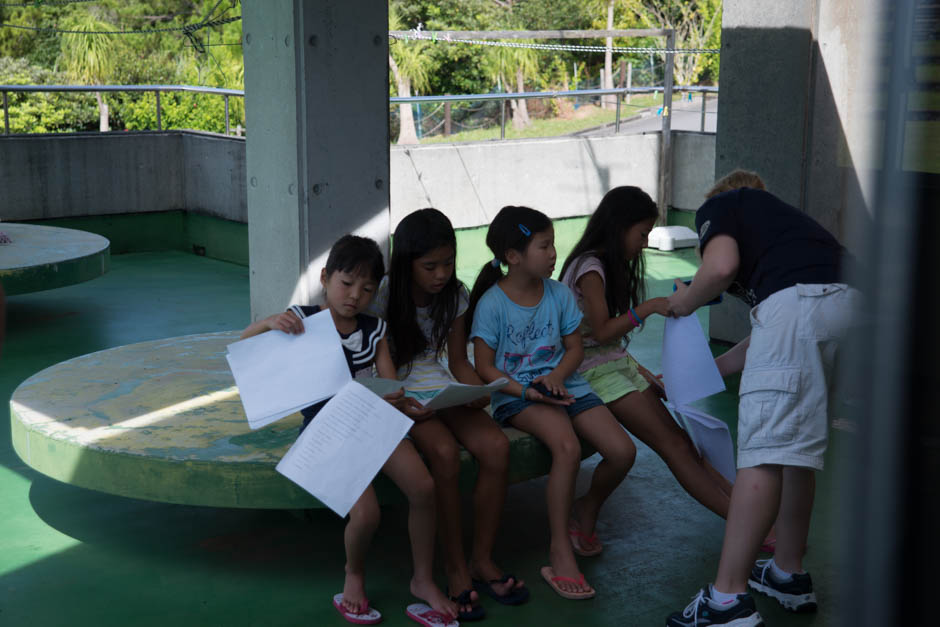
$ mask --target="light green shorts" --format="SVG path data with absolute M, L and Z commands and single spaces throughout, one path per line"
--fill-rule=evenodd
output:
M 602 364 L 591 369 L 581 373 L 588 382 L 595 393 L 602 399 L 605 404 L 612 402 L 630 393 L 644 390 L 650 386 L 647 380 L 640 374 L 637 362 L 629 355 L 622 358 Z

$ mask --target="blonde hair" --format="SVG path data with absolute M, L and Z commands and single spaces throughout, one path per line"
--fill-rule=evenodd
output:
M 708 199 L 716 195 L 744 187 L 766 191 L 766 187 L 762 179 L 756 172 L 740 169 L 736 169 L 715 182 L 714 186 L 706 193 L 705 198 Z

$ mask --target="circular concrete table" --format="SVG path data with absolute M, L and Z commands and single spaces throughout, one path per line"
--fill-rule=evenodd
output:
M 33 375 L 15 390 L 11 399 L 11 429 L 14 448 L 23 461 L 34 469 L 63 482 L 128 497 L 190 505 L 255 508 L 299 508 L 322 507 L 319 501 L 275 471 L 275 466 L 296 439 L 302 418 L 297 413 L 256 431 L 249 430 L 235 383 L 225 358 L 226 346 L 238 339 L 238 331 L 177 337 L 118 347 L 68 360 Z M 511 442 L 510 483 L 547 474 L 552 460 L 545 446 L 514 428 L 506 430 Z M 382 474 L 375 484 L 380 499 L 386 502 L 404 498 Z M 477 465 L 464 450 L 460 486 L 465 490 L 473 484 Z
M 10 237 L 12 243 L 0 244 L 0 280 L 8 296 L 46 290 L 67 286 L 99 277 L 108 271 L 110 263 L 109 240 L 99 235 L 74 229 L 37 225 L 0 222 L 0 229 Z

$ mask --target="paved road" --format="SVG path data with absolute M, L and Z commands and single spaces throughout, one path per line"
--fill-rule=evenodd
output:
M 693 131 L 701 131 L 701 94 L 693 94 L 693 99 L 690 103 L 687 95 L 683 95 L 683 101 L 674 101 L 672 125 L 672 130 Z M 643 118 L 621 123 L 620 134 L 637 134 L 660 131 L 662 127 L 662 120 L 657 114 L 656 108 L 642 111 Z M 710 95 L 706 104 L 705 132 L 716 132 L 718 101 L 717 97 Z M 580 136 L 608 135 L 612 133 L 615 125 L 611 124 L 575 133 Z M 631 113 L 631 108 L 624 108 L 621 112 L 622 116 L 627 117 Z

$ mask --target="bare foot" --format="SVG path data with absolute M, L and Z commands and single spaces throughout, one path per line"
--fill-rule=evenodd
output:
M 364 613 L 367 608 L 367 600 L 364 589 L 364 574 L 347 572 L 344 585 L 342 607 L 347 611 L 354 614 Z
M 583 585 L 578 584 L 577 580 L 582 576 L 573 553 L 570 542 L 569 543 L 566 538 L 562 549 L 557 549 L 553 546 L 550 552 L 550 562 L 556 576 L 569 578 L 574 581 L 558 581 L 557 584 L 559 588 L 567 592 L 587 592 L 594 589 L 587 582 Z
M 513 589 L 524 587 L 525 583 L 522 579 L 509 578 L 506 582 L 500 583 L 489 583 L 500 580 L 504 575 L 503 571 L 490 559 L 475 561 L 471 563 L 471 571 L 473 578 L 487 582 L 498 596 L 504 596 L 510 593 Z
M 456 618 L 458 613 L 457 604 L 447 598 L 432 580 L 420 581 L 413 577 L 410 584 L 410 591 L 414 596 L 428 604 L 432 609 L 452 619 Z

